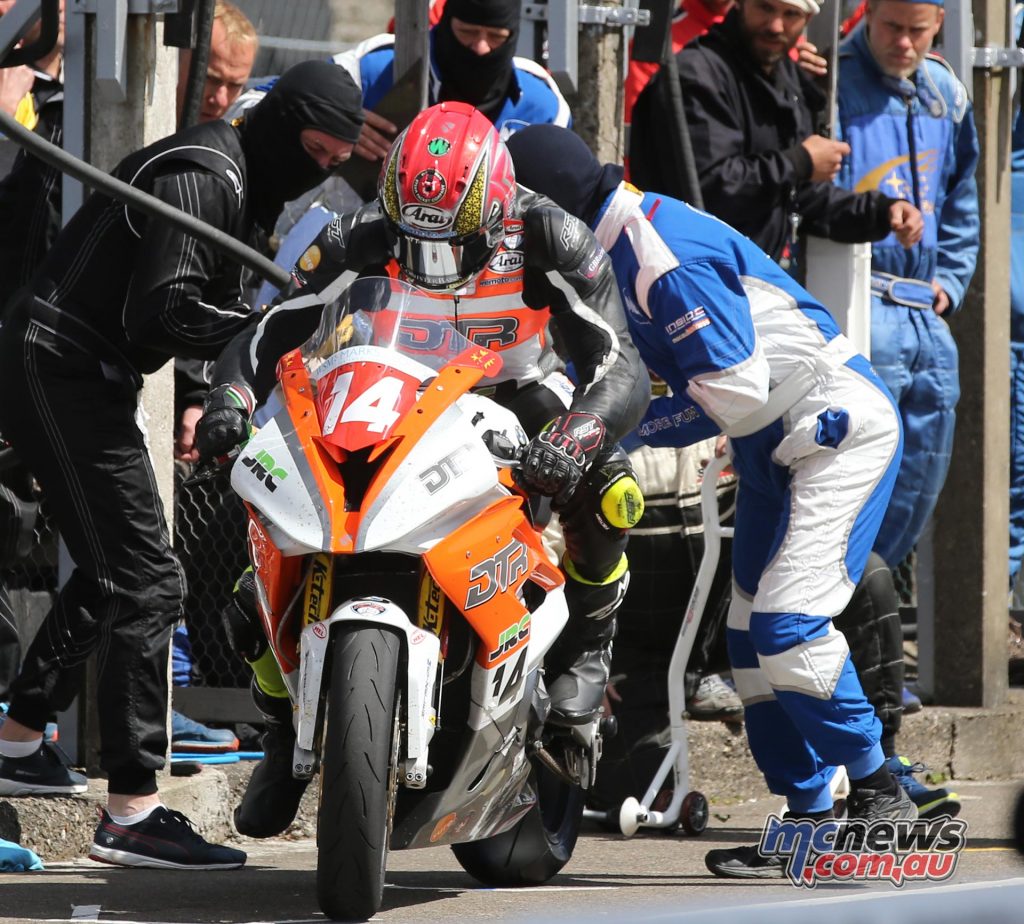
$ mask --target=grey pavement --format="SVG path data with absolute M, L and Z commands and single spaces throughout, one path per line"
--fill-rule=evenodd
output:
M 710 828 L 700 837 L 646 833 L 629 840 L 591 827 L 584 830 L 571 863 L 547 886 L 529 889 L 485 889 L 464 873 L 446 847 L 390 853 L 383 910 L 373 920 L 411 924 L 465 920 L 642 920 L 718 924 L 733 920 L 737 906 L 757 911 L 743 916 L 760 924 L 802 924 L 813 911 L 816 924 L 827 918 L 829 924 L 952 923 L 1005 924 L 1024 920 L 1024 863 L 1009 844 L 1010 813 L 1020 785 L 1015 782 L 957 782 L 969 828 L 968 843 L 951 882 L 898 889 L 886 884 L 830 884 L 808 891 L 777 881 L 737 882 L 713 878 L 704 868 L 703 857 L 708 849 L 754 842 L 766 813 L 779 809 L 777 797 L 713 807 Z M 0 921 L 55 921 L 182 922 L 240 924 L 258 921 L 297 922 L 323 921 L 315 901 L 315 842 L 308 838 L 263 840 L 239 839 L 235 842 L 249 852 L 248 866 L 241 871 L 205 873 L 116 869 L 83 859 L 50 863 L 46 872 L 0 875 Z M 922 912 L 915 903 L 928 901 L 932 907 Z
M 902 753 L 929 766 L 936 780 L 983 781 L 1024 780 L 1024 689 L 1011 689 L 1008 704 L 992 710 L 931 708 L 905 718 L 898 742 Z M 17 841 L 37 851 L 46 860 L 67 860 L 86 855 L 99 808 L 105 798 L 105 783 L 92 780 L 87 796 L 68 798 L 0 799 L 0 838 Z M 691 789 L 701 790 L 714 804 L 726 805 L 769 796 L 750 754 L 742 725 L 726 725 L 717 721 L 689 724 Z M 166 777 L 160 784 L 168 805 L 184 812 L 211 838 L 222 839 L 234 834 L 230 813 L 239 800 L 251 765 L 241 764 L 223 768 L 207 767 L 198 777 Z M 294 836 L 315 836 L 316 785 L 310 786 L 298 822 L 289 832 Z

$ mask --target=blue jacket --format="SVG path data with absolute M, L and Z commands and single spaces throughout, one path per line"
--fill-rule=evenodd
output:
M 572 123 L 569 106 L 549 74 L 537 63 L 527 58 L 515 57 L 513 61 L 515 72 L 515 85 L 494 123 L 504 138 L 530 124 L 552 124 L 567 127 Z M 373 110 L 393 85 L 394 34 L 381 34 L 366 40 L 351 50 L 334 56 L 335 63 L 345 67 L 362 88 L 364 107 Z M 433 30 L 431 36 L 431 71 L 428 105 L 437 103 L 440 82 L 433 59 Z
M 813 365 L 840 332 L 829 313 L 750 240 L 714 217 L 656 193 L 642 194 L 624 183 L 606 200 L 595 225 L 595 235 L 611 256 L 633 339 L 646 365 L 668 383 L 673 395 L 653 399 L 637 431 L 644 443 L 654 446 L 684 446 L 723 432 L 734 432 L 764 407 L 770 389 L 800 367 Z M 777 441 L 783 434 L 766 424 Z M 760 434 L 738 440 L 760 440 Z
M 906 251 L 892 235 L 873 245 L 872 269 L 903 277 L 938 282 L 950 297 L 950 311 L 958 310 L 976 265 L 980 231 L 975 170 L 979 155 L 977 132 L 966 90 L 943 61 L 929 56 L 910 81 L 886 76 L 878 66 L 868 46 L 866 28 L 861 26 L 840 46 L 839 113 L 841 136 L 853 150 L 843 165 L 838 181 L 846 188 L 860 192 L 875 189 L 913 201 L 923 212 L 925 227 L 922 242 Z M 912 147 L 918 169 L 910 169 Z M 908 122 L 914 127 L 912 136 L 907 135 Z

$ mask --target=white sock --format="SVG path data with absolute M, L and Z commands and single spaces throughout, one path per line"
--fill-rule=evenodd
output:
M 42 734 L 40 737 L 32 740 L 23 742 L 17 741 L 0 740 L 0 757 L 15 758 L 22 758 L 30 756 L 38 750 L 42 742 Z
M 146 819 L 156 808 L 163 808 L 162 803 L 159 803 L 132 815 L 122 816 L 115 815 L 107 810 L 112 821 L 120 825 L 129 826 L 136 824 Z

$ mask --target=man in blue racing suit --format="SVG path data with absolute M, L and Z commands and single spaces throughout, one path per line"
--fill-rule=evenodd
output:
M 786 796 L 791 815 L 821 820 L 832 816 L 831 777 L 844 764 L 851 779 L 850 818 L 912 820 L 918 811 L 888 771 L 880 742 L 881 725 L 862 690 L 844 637 L 831 622 L 846 607 L 864 568 L 895 479 L 901 452 L 900 424 L 893 402 L 869 364 L 839 331 L 830 314 L 752 242 L 722 222 L 683 203 L 621 183 L 622 168 L 600 165 L 577 135 L 554 127 L 537 125 L 508 140 L 520 182 L 586 221 L 611 258 L 632 336 L 646 365 L 667 382 L 672 394 L 653 400 L 637 432 L 649 446 L 683 446 L 722 432 L 728 436 L 739 481 L 733 552 L 734 584 L 727 631 L 734 681 L 744 703 L 749 745 L 771 791 Z M 762 857 L 754 846 L 711 851 L 705 861 L 715 875 L 766 879 L 784 875 L 780 857 Z
M 943 19 L 942 0 L 870 0 L 864 22 L 840 47 L 839 110 L 842 136 L 852 147 L 838 178 L 843 186 L 857 191 L 878 190 L 914 201 L 926 221 L 922 242 L 905 250 L 892 235 L 872 247 L 872 364 L 897 401 L 904 429 L 904 457 L 888 510 L 880 528 L 874 549 L 894 568 L 911 552 L 934 508 L 948 471 L 959 391 L 957 348 L 945 319 L 959 309 L 974 270 L 978 248 L 979 218 L 974 174 L 980 148 L 967 92 L 943 61 L 927 53 Z

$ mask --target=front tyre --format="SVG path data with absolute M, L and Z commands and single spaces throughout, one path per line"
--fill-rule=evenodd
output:
M 364 920 L 373 916 L 382 905 L 386 861 L 397 785 L 397 767 L 400 738 L 401 694 L 396 690 L 401 651 L 400 639 L 394 632 L 362 627 L 343 632 L 334 639 L 323 748 L 317 834 L 317 896 L 324 915 L 336 920 Z
M 567 783 L 535 761 L 532 780 L 537 792 L 537 802 L 511 829 L 493 837 L 452 846 L 453 853 L 464 870 L 484 884 L 497 887 L 540 885 L 548 881 L 568 863 L 572 856 L 583 816 L 585 793 L 579 786 Z

